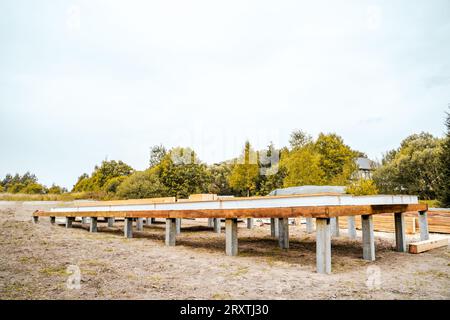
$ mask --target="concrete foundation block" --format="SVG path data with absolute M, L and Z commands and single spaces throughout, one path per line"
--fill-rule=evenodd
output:
M 420 237 L 421 241 L 428 240 L 429 240 L 429 233 L 427 217 L 427 211 L 419 211 L 418 219 L 420 232 Z
M 277 218 L 272 218 L 270 219 L 271 223 L 271 236 L 277 238 L 279 237 L 279 219 Z
M 306 223 L 306 232 L 309 233 L 313 233 L 314 229 L 313 222 L 313 218 L 307 217 L 306 219 L 305 217 Z
M 214 226 L 214 218 L 208 218 L 208 227 L 209 227 L 213 228 Z
M 97 217 L 90 217 L 90 227 L 89 231 L 92 232 L 97 232 Z
M 339 218 L 337 217 L 332 217 L 334 218 L 330 218 L 331 227 L 332 237 L 339 237 Z
M 406 252 L 407 250 L 406 237 L 405 229 L 404 214 L 401 212 L 396 212 L 395 214 L 394 212 L 395 229 L 396 247 L 396 251 L 401 252 Z
M 252 229 L 253 227 L 253 218 L 247 218 L 247 227 L 248 229 Z
M 237 219 L 231 219 L 227 219 L 225 220 L 226 238 L 226 255 L 231 256 L 236 256 L 238 253 L 238 243 L 237 230 L 237 226 L 238 222 Z
M 363 215 L 362 217 L 361 215 L 362 227 L 363 249 L 363 259 L 371 261 L 375 261 L 375 246 L 373 226 L 373 216 L 371 215 Z
M 176 242 L 176 218 L 167 218 L 166 221 L 166 225 L 165 242 L 166 246 L 175 246 Z
M 347 219 L 347 221 L 348 235 L 350 239 L 356 239 L 357 233 L 356 235 L 356 230 L 355 217 L 353 216 L 348 216 Z
M 279 247 L 282 249 L 288 249 L 289 247 L 289 229 L 288 218 L 280 218 L 278 219 L 279 221 L 278 225 L 279 227 L 279 238 L 278 236 L 279 243 Z
M 318 273 L 325 274 L 331 274 L 331 237 L 330 218 L 317 218 L 316 221 L 316 269 Z
M 115 219 L 114 217 L 110 217 L 107 219 L 108 223 L 108 227 L 110 227 L 110 228 L 114 226 Z
M 143 229 L 143 218 L 137 218 L 136 221 L 136 230 L 138 231 L 142 231 Z
M 72 228 L 72 225 L 75 220 L 75 217 L 66 217 L 66 221 L 65 226 L 67 228 Z M 55 223 L 54 221 L 56 220 L 54 220 L 53 223 Z
M 127 238 L 132 238 L 132 228 L 133 222 L 132 218 L 125 218 L 124 221 L 124 237 Z
M 176 233 L 179 234 L 181 233 L 181 226 L 182 220 L 181 218 L 177 218 L 176 221 Z
M 213 224 L 214 232 L 219 233 L 221 233 L 221 219 L 219 218 L 213 218 Z
M 35 224 L 37 224 L 39 220 L 39 217 L 37 216 L 33 216 L 32 218 L 32 222 Z

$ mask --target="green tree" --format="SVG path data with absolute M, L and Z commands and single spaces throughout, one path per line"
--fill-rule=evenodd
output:
M 287 172 L 283 182 L 284 187 L 288 187 L 306 185 L 322 185 L 326 183 L 325 173 L 321 166 L 321 157 L 312 144 L 310 144 L 303 147 L 295 149 L 282 156 L 281 162 L 281 166 Z
M 289 142 L 291 146 L 292 149 L 300 148 L 305 146 L 311 143 L 313 140 L 311 135 L 302 130 L 296 130 L 291 133 Z
M 450 113 L 447 111 L 446 126 L 446 135 L 442 144 L 442 149 L 440 159 L 440 171 L 441 173 L 439 186 L 438 199 L 440 203 L 440 206 L 448 208 L 450 207 Z
M 207 189 L 208 192 L 220 195 L 231 195 L 233 192 L 229 184 L 228 179 L 231 173 L 231 165 L 225 162 L 220 163 L 211 165 L 207 168 L 209 179 L 209 183 Z
M 209 177 L 205 164 L 201 163 L 192 149 L 188 148 L 173 148 L 167 153 L 158 165 L 154 167 L 159 176 L 160 181 L 167 189 L 170 196 L 174 196 L 178 198 L 187 198 L 190 194 L 207 192 L 208 187 Z
M 270 143 L 267 148 L 267 149 L 259 152 L 259 166 L 260 174 L 257 193 L 259 195 L 266 195 L 275 189 L 283 187 L 283 181 L 286 175 L 286 169 L 280 165 L 281 156 L 282 152 L 276 149 L 273 143 Z
M 325 179 L 328 184 L 337 185 L 344 185 L 348 184 L 353 174 L 357 168 L 355 162 L 355 158 L 360 154 L 346 145 L 341 137 L 335 134 L 326 134 L 320 133 L 318 138 L 314 144 L 316 149 L 320 156 L 320 168 L 323 170 Z
M 165 156 L 166 156 L 167 152 L 166 148 L 161 144 L 162 145 L 156 145 L 151 148 L 150 155 L 149 168 L 153 167 L 159 164 Z
M 28 183 L 24 188 L 20 190 L 21 193 L 30 194 L 42 194 L 46 193 L 46 187 L 38 183 Z
M 369 179 L 362 179 L 362 178 L 352 182 L 348 187 L 347 185 L 346 192 L 348 193 L 356 196 L 367 195 L 371 195 L 378 194 L 378 190 L 373 180 Z
M 432 136 L 431 134 L 423 132 L 419 134 L 413 134 L 402 141 L 400 147 L 396 150 L 391 151 L 387 153 L 382 161 L 382 166 L 374 172 L 373 179 L 381 193 L 390 193 L 413 194 L 419 195 L 423 199 L 435 199 L 437 190 L 439 189 L 440 173 L 440 158 L 442 147 L 442 140 Z
M 145 171 L 137 171 L 128 177 L 118 186 L 116 195 L 120 198 L 127 199 L 138 199 L 145 198 L 164 197 L 169 195 L 169 192 L 165 186 L 161 182 L 158 175 L 157 170 L 152 168 Z
M 239 195 L 248 196 L 255 194 L 259 178 L 259 172 L 258 155 L 251 147 L 249 141 L 246 141 L 243 153 L 237 160 L 236 159 L 232 167 L 231 173 L 229 177 L 229 184 L 234 191 Z
M 61 194 L 65 192 L 64 188 L 61 187 L 57 185 L 53 184 L 52 185 L 50 188 L 49 187 L 47 193 L 52 194 Z

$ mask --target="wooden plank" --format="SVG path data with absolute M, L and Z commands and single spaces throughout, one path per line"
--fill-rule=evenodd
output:
M 409 244 L 409 253 L 417 254 L 422 252 L 429 251 L 429 250 L 441 247 L 448 246 L 448 238 L 444 238 L 440 239 L 433 239 L 421 241 Z
M 134 211 L 86 211 L 50 212 L 38 211 L 32 214 L 36 216 L 91 217 L 127 217 L 140 218 L 144 217 L 163 218 L 272 218 L 293 218 L 298 217 L 325 218 L 354 215 L 366 215 L 383 213 L 388 212 L 397 212 L 412 211 L 412 209 L 426 209 L 426 205 L 412 204 L 404 204 L 400 205 L 365 205 L 335 206 L 307 206 L 289 207 L 267 208 L 249 208 L 227 209 L 208 209 L 186 210 L 156 210 Z
M 105 206 L 128 205 L 135 205 L 133 204 L 140 205 L 144 204 L 165 203 L 172 203 L 176 202 L 176 198 L 174 197 L 163 197 L 159 198 L 137 199 L 122 200 L 100 201 L 96 201 L 80 203 L 77 204 L 76 207 L 90 207 Z

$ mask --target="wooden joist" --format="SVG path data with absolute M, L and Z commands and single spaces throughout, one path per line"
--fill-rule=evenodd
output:
M 409 246 L 409 253 L 417 254 L 423 252 L 433 249 L 441 247 L 448 246 L 448 238 L 443 238 L 441 239 L 426 240 L 408 244 L 410 245 Z
M 62 212 L 44 211 L 37 211 L 32 215 L 37 216 L 78 217 L 119 217 L 142 218 L 148 217 L 157 218 L 291 218 L 300 217 L 325 218 L 358 215 L 369 215 L 390 212 L 421 211 L 427 211 L 427 205 L 421 204 L 397 204 L 395 205 L 345 205 L 323 206 L 309 206 L 287 207 L 263 208 L 212 209 L 169 210 L 119 211 L 94 211 L 66 211 Z

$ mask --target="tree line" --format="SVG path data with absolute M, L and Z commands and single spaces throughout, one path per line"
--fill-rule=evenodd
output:
M 302 130 L 292 132 L 289 142 L 289 146 L 277 149 L 271 142 L 265 150 L 254 150 L 250 142 L 246 140 L 241 154 L 236 158 L 209 165 L 200 160 L 193 149 L 178 147 L 167 150 L 162 144 L 151 148 L 149 166 L 145 171 L 138 171 L 120 160 L 103 161 L 100 165 L 96 166 L 91 174 L 84 173 L 78 179 L 71 191 L 85 193 L 86 197 L 102 199 L 126 199 L 173 196 L 179 198 L 185 198 L 194 193 L 215 193 L 221 195 L 245 196 L 266 195 L 273 190 L 278 188 L 305 185 L 338 185 L 347 186 L 347 192 L 358 195 L 383 193 L 416 194 L 422 199 L 439 199 L 442 206 L 450 206 L 450 116 L 447 112 L 446 123 L 446 135 L 440 138 L 424 132 L 411 135 L 404 139 L 398 148 L 385 153 L 380 163 L 374 169 L 372 179 L 363 179 L 358 174 L 358 169 L 355 159 L 359 157 L 366 157 L 364 153 L 347 146 L 339 135 L 332 133 L 320 133 L 316 139 Z M 68 191 L 54 184 L 49 188 L 39 184 L 35 175 L 27 173 L 23 175 L 7 175 L 0 183 L 0 192 L 19 193 L 63 193 Z

